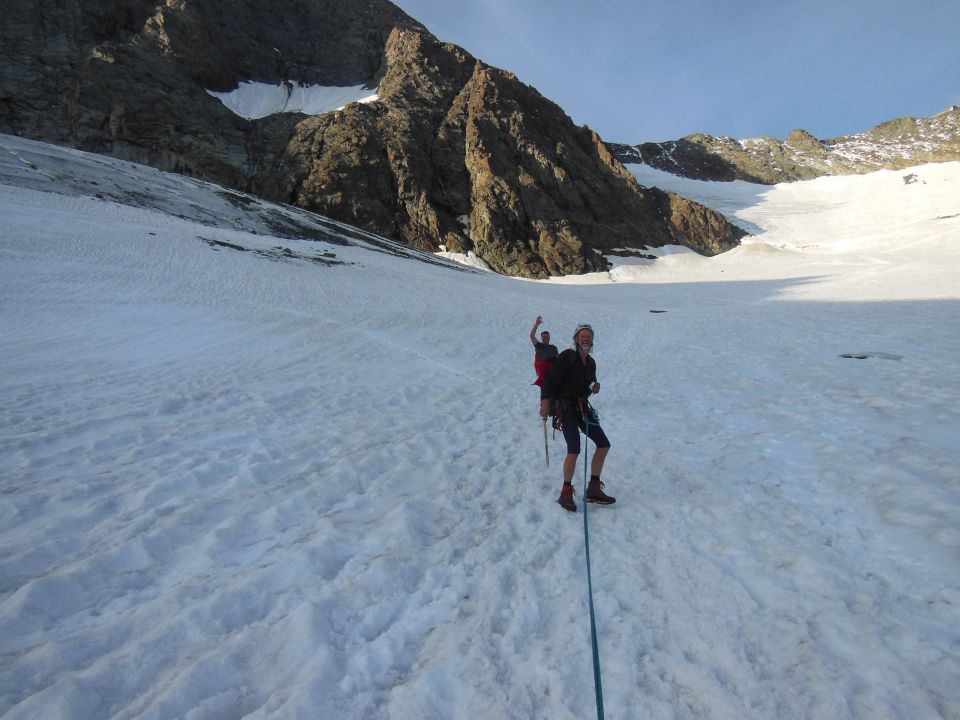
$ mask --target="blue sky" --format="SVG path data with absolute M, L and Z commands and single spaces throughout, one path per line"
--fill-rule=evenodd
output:
M 509 70 L 563 107 L 576 123 L 589 125 L 608 141 L 635 143 L 673 139 L 696 132 L 744 138 L 765 135 L 781 138 L 800 127 L 823 139 L 864 131 L 883 121 L 907 115 L 928 116 L 960 102 L 960 1 L 956 0 L 602 0 L 591 2 L 584 0 L 395 0 L 395 4 L 428 27 L 439 39 L 455 43 L 483 61 Z

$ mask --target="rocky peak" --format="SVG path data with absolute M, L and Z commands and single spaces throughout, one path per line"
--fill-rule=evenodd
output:
M 459 48 L 413 30 L 395 30 L 387 42 L 387 67 L 376 106 L 352 107 L 299 123 L 285 156 L 282 177 L 275 178 L 282 195 L 295 204 L 393 236 L 422 249 L 435 250 L 442 244 L 454 252 L 473 251 L 498 272 L 532 277 L 593 271 L 607 268 L 601 253 L 614 248 L 658 246 L 673 242 L 711 253 L 731 248 L 743 234 L 716 217 L 713 224 L 676 222 L 676 208 L 665 214 L 671 201 L 640 187 L 594 132 L 575 125 L 561 109 L 510 73 L 482 63 Z
M 802 129 L 796 129 L 789 134 L 785 140 L 785 145 L 800 152 L 805 152 L 822 153 L 825 149 L 822 143 L 810 133 Z

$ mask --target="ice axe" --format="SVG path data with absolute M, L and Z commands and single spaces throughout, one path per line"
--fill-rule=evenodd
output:
M 543 419 L 544 441 L 545 454 L 546 462 L 547 467 L 549 467 L 549 461 L 548 440 L 547 419 L 545 416 Z

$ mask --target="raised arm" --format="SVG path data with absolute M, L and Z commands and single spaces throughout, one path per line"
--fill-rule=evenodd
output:
M 537 329 L 543 322 L 543 317 L 538 315 L 529 335 L 532 344 L 533 344 L 535 347 L 538 341 L 535 335 Z

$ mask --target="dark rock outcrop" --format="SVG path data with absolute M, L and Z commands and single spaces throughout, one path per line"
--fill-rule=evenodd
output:
M 251 123 L 229 111 L 206 90 L 230 90 L 243 80 L 277 83 L 292 79 L 305 83 L 352 85 L 374 81 L 383 68 L 383 46 L 395 26 L 424 28 L 383 0 L 279 0 L 270 4 L 247 0 L 219 3 L 202 0 L 70 0 L 26 0 L 6 8 L 0 21 L 0 130 L 33 139 L 51 141 L 183 173 L 239 189 L 251 189 L 253 179 L 275 161 L 300 118 L 290 113 Z
M 473 250 L 497 271 L 532 278 L 605 269 L 604 251 L 679 243 L 709 254 L 732 248 L 745 233 L 703 206 L 640 187 L 594 132 L 574 125 L 564 111 L 509 73 L 486 65 L 455 46 L 439 42 L 426 29 L 385 0 L 235 0 L 227 4 L 203 0 L 83 0 L 29 0 L 7 10 L 0 27 L 0 131 L 68 145 L 185 174 L 310 209 L 425 249 Z M 243 81 L 377 87 L 380 100 L 314 116 L 286 112 L 251 121 L 233 113 L 207 91 L 229 91 Z
M 623 163 L 644 163 L 673 174 L 695 179 L 727 181 L 736 179 L 765 184 L 811 179 L 826 175 L 858 174 L 884 169 L 896 170 L 924 163 L 960 160 L 960 108 L 953 107 L 930 118 L 903 118 L 883 123 L 864 133 L 821 141 L 802 129 L 792 131 L 784 141 L 766 137 L 743 140 L 697 134 L 674 141 L 641 144 L 636 146 L 610 144 L 611 150 Z

